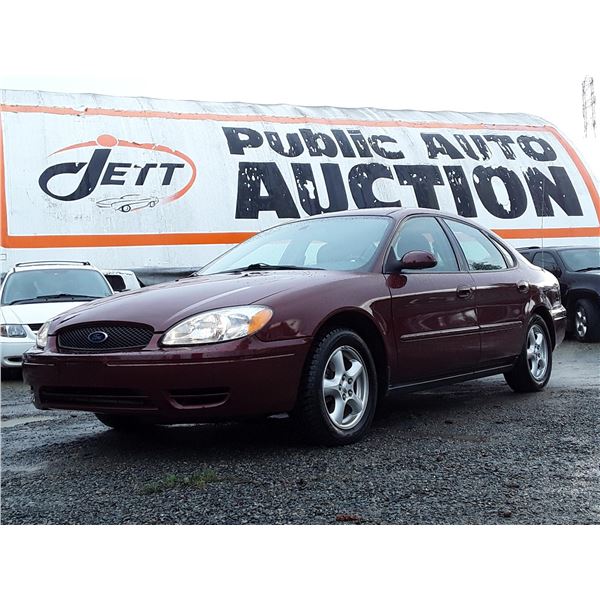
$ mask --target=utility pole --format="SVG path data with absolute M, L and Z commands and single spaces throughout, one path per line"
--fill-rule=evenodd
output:
M 589 131 L 589 136 L 596 137 L 596 101 L 593 76 L 586 76 L 582 83 L 582 107 L 584 127 L 584 135 L 587 139 Z

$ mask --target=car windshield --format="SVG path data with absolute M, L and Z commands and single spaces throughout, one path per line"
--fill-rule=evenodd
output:
M 388 229 L 393 223 L 391 218 L 376 216 L 341 216 L 292 222 L 260 233 L 234 248 L 205 267 L 198 274 L 212 274 L 242 270 L 297 269 L 322 269 L 351 271 L 364 269 L 372 260 Z
M 51 302 L 90 300 L 111 295 L 112 291 L 104 278 L 96 271 L 89 269 L 50 269 L 22 270 L 11 273 L 6 280 L 1 299 L 1 304 L 27 304 Z
M 560 250 L 560 254 L 567 267 L 571 271 L 585 271 L 600 270 L 600 248 L 573 248 L 573 249 Z

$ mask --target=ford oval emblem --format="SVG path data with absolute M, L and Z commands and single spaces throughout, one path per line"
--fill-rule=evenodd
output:
M 103 331 L 94 331 L 88 335 L 88 339 L 91 343 L 95 344 L 99 344 L 107 340 L 108 338 L 108 334 Z

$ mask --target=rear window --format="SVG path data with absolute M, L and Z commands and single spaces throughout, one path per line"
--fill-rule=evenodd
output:
M 106 274 L 105 276 L 114 291 L 119 292 L 126 290 L 126 284 L 122 276 L 116 275 Z

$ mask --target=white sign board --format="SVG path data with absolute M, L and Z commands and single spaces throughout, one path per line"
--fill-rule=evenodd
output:
M 553 126 L 539 118 L 520 115 L 441 113 L 203 103 L 36 93 L 2 92 L 1 115 L 0 196 L 2 249 L 57 256 L 53 251 L 64 249 L 59 256 L 86 255 L 108 267 L 177 266 L 200 264 L 258 231 L 279 222 L 327 212 L 370 207 L 415 206 L 439 209 L 471 217 L 517 245 L 543 239 L 583 243 L 600 236 L 600 200 L 593 178 L 573 148 Z

